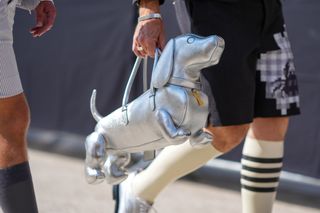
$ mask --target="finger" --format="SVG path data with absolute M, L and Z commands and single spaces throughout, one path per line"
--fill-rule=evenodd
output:
M 138 49 L 139 45 L 137 41 L 137 35 L 139 31 L 138 29 L 139 29 L 137 25 L 135 31 L 133 38 L 132 46 L 132 50 L 136 56 L 141 57 L 143 57 L 143 55 Z
M 146 54 L 146 56 L 154 57 L 154 53 L 156 45 L 156 43 L 153 39 L 143 35 L 139 36 L 138 35 L 137 41 L 138 45 L 139 43 L 142 48 L 143 46 L 144 51 Z
M 52 28 L 55 21 L 56 15 L 56 11 L 54 7 L 50 7 L 46 12 L 45 18 L 42 19 L 44 19 L 43 22 L 44 22 L 43 27 L 38 33 L 39 33 L 39 36 L 41 36 L 45 33 L 48 32 Z
M 33 34 L 34 33 L 37 31 L 39 31 L 43 26 L 43 20 L 37 20 L 36 26 L 31 29 L 30 32 L 31 33 Z
M 56 10 L 53 8 L 49 10 L 47 14 L 47 20 L 48 24 L 50 27 L 51 29 L 55 21 L 56 15 Z
M 144 48 L 140 46 L 136 49 L 139 51 L 140 55 L 144 57 L 147 56 L 147 52 L 143 49 Z
M 35 34 L 39 31 L 41 27 L 35 27 L 31 29 L 30 32 L 31 34 Z
M 153 58 L 155 54 L 156 45 L 156 41 L 152 40 L 147 40 L 147 46 L 146 44 L 147 49 L 145 50 L 148 56 L 152 57 Z
M 53 12 L 51 12 L 47 14 L 45 18 L 43 18 L 42 23 L 43 21 L 43 25 L 40 29 L 39 27 L 37 33 L 38 36 L 42 36 L 42 35 L 50 30 L 53 26 L 55 20 L 56 14 Z
M 45 26 L 33 28 L 33 30 L 31 32 L 34 37 L 39 37 L 43 35 L 47 30 L 46 24 Z
M 52 28 L 52 24 L 49 23 L 47 18 L 46 21 L 44 23 L 43 27 L 41 28 L 39 34 L 40 32 L 40 36 L 41 36 Z
M 134 47 L 133 52 L 134 52 L 136 56 L 140 57 L 144 57 L 143 53 L 140 51 L 139 51 L 137 47 Z
M 139 51 L 140 54 L 144 57 L 148 55 L 147 50 L 147 45 L 145 41 L 146 40 L 141 39 L 137 39 L 135 45 L 136 45 L 135 47 L 137 51 Z
M 32 29 L 32 34 L 33 32 L 34 36 L 40 36 L 42 35 L 51 29 L 54 23 L 56 16 L 56 11 L 54 5 L 53 6 L 51 2 L 44 2 L 37 8 L 36 9 L 36 18 L 37 22 L 36 27 L 38 27 L 35 32 L 35 29 Z
M 33 37 L 37 37 L 41 35 L 40 34 L 43 30 L 44 24 L 46 17 L 44 13 L 43 14 L 42 10 L 37 10 L 36 21 L 36 26 L 31 29 L 30 32 L 33 36 Z
M 43 27 L 33 28 L 35 29 L 31 30 L 31 35 L 32 33 L 33 37 L 39 37 L 43 35 L 44 33 L 48 31 L 48 27 L 44 26 Z
M 144 57 L 145 56 L 145 52 L 143 51 L 141 51 L 138 49 L 139 45 L 135 40 L 133 43 L 132 51 L 136 54 L 135 55 L 139 57 Z
M 30 32 L 31 33 L 33 37 L 39 37 L 41 32 L 42 27 L 35 27 L 31 29 Z
M 145 57 L 146 54 L 143 52 L 136 49 L 135 49 L 132 51 L 136 54 L 135 55 L 142 58 Z
M 147 53 L 145 49 L 143 49 L 145 48 L 140 45 L 138 45 L 137 48 L 138 52 L 140 53 L 141 57 L 146 57 L 147 55 Z
M 146 56 L 147 54 L 146 49 L 143 45 L 138 43 L 137 41 L 136 44 L 135 43 L 137 49 L 142 55 Z

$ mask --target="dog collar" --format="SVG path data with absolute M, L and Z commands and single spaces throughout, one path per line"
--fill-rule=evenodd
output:
M 170 77 L 172 78 L 168 81 L 169 84 L 185 87 L 192 89 L 195 89 L 200 90 L 201 88 L 201 84 L 200 82 L 196 82 L 188 81 L 189 80 L 174 77 Z

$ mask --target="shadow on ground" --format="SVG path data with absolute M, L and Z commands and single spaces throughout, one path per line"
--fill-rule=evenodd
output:
M 298 205 L 307 206 L 313 208 L 320 209 L 320 187 L 317 187 L 304 184 L 298 184 L 295 182 L 280 180 L 280 183 L 277 196 L 277 199 L 284 202 L 297 204 Z M 231 171 L 215 168 L 204 167 L 183 178 L 184 180 L 194 181 L 198 183 L 209 185 L 226 189 L 240 192 L 241 187 L 240 184 L 240 174 L 237 172 Z

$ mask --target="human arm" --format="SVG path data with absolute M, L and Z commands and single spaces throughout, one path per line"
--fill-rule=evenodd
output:
M 138 22 L 135 31 L 133 38 L 133 42 L 132 49 L 135 54 L 140 57 L 151 56 L 149 57 L 154 57 L 154 53 L 156 48 L 164 49 L 165 43 L 165 39 L 164 28 L 163 24 L 162 19 L 156 18 L 158 19 L 149 19 Z M 139 0 L 139 17 L 147 15 L 156 13 L 160 13 L 160 5 L 158 0 Z

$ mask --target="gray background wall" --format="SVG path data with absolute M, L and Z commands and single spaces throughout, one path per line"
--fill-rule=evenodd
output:
M 66 1 L 56 0 L 58 15 L 55 27 L 45 37 L 33 39 L 27 31 L 34 25 L 34 17 L 23 11 L 18 11 L 16 18 L 15 31 L 15 48 L 19 67 L 24 87 L 31 108 L 32 118 L 31 128 L 35 129 L 60 131 L 83 135 L 90 133 L 95 123 L 89 112 L 89 100 L 92 89 L 97 87 L 98 91 L 97 103 L 99 111 L 103 114 L 108 114 L 120 105 L 124 87 L 134 60 L 134 56 L 131 52 L 131 42 L 135 19 L 135 9 L 130 3 L 131 1 L 103 0 L 70 0 Z M 292 0 L 284 2 L 285 14 L 287 22 L 287 27 L 292 43 L 300 86 L 302 112 L 301 116 L 292 118 L 286 143 L 285 170 L 320 178 L 320 117 L 318 111 L 320 107 L 320 59 L 319 55 L 320 47 L 320 2 L 316 0 Z M 169 1 L 162 7 L 168 38 L 179 34 L 172 5 Z M 224 158 L 236 161 L 240 160 L 241 146 L 227 154 Z M 134 96 L 141 92 L 141 77 L 134 89 Z

